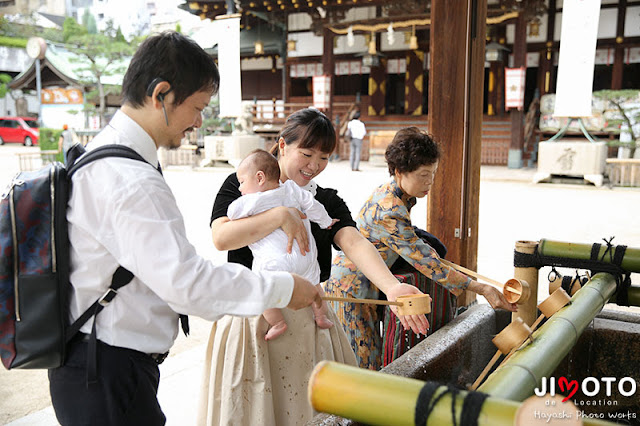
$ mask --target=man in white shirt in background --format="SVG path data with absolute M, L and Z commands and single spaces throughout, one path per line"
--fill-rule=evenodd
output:
M 353 171 L 360 171 L 359 166 L 361 155 L 361 149 L 363 140 L 366 134 L 366 129 L 364 123 L 360 119 L 360 112 L 356 111 L 353 116 L 352 120 L 348 124 L 348 129 L 351 135 L 350 146 L 350 164 Z
M 213 321 L 226 314 L 245 316 L 260 315 L 265 309 L 288 307 L 298 309 L 321 301 L 315 286 L 297 275 L 280 272 L 255 273 L 237 264 L 215 265 L 199 256 L 187 239 L 183 219 L 171 190 L 158 170 L 157 147 L 178 148 L 185 134 L 202 124 L 201 112 L 218 89 L 219 75 L 213 59 L 191 40 L 177 33 L 169 32 L 150 37 L 138 48 L 122 82 L 123 105 L 110 122 L 87 147 L 89 151 L 103 145 L 116 144 L 130 147 L 143 157 L 146 162 L 125 158 L 107 157 L 86 165 L 73 176 L 73 188 L 68 210 L 71 269 L 70 321 L 74 321 L 109 289 L 113 274 L 120 265 L 135 276 L 96 317 L 97 353 L 97 382 L 87 381 L 88 342 L 93 320 L 88 321 L 69 345 L 65 365 L 49 371 L 51 397 L 58 421 L 63 425 L 163 425 L 165 419 L 156 397 L 160 377 L 157 364 L 171 347 L 178 333 L 178 314 L 192 314 Z

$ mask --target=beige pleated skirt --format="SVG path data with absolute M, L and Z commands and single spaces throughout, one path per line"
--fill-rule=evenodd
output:
M 333 311 L 329 309 L 328 317 L 335 325 L 329 329 L 319 329 L 315 324 L 311 308 L 295 311 L 282 308 L 288 327 L 286 333 L 267 343 L 263 338 L 269 326 L 263 316 L 244 318 L 227 316 L 213 324 L 208 344 L 199 406 L 198 425 L 223 425 L 270 426 L 303 425 L 316 414 L 308 402 L 307 389 L 309 378 L 313 368 L 320 360 L 331 360 L 356 366 L 356 359 L 347 337 Z

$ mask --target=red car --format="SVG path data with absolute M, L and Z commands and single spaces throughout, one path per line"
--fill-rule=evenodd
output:
M 5 142 L 22 143 L 26 146 L 31 146 L 38 143 L 39 134 L 38 123 L 34 118 L 24 117 L 0 117 L 0 145 L 3 145 Z

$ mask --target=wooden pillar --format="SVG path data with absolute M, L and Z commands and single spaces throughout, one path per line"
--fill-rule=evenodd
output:
M 423 89 L 424 69 L 423 71 L 424 56 L 424 52 L 418 51 L 411 51 L 407 53 L 406 60 L 405 89 L 405 115 L 422 115 L 423 113 L 422 107 Z
M 504 106 L 505 102 L 505 88 L 504 73 L 505 63 L 503 58 L 502 60 L 490 62 L 489 70 L 488 93 L 488 115 L 504 116 L 505 112 Z M 506 26 L 499 26 L 493 30 L 496 32 L 495 38 L 490 41 L 496 41 L 503 46 L 506 42 Z M 504 54 L 501 56 L 505 57 L 508 55 Z
M 495 62 L 490 62 L 488 88 L 488 115 L 495 115 L 500 116 L 504 115 L 504 63 L 501 61 L 493 61 Z
M 545 50 L 540 52 L 538 82 L 538 87 L 541 98 L 545 94 L 555 92 L 555 84 L 553 74 L 553 49 L 555 34 L 555 23 L 556 9 L 555 0 L 551 0 L 549 6 L 547 16 L 547 33 Z
M 521 110 L 512 109 L 510 112 L 511 120 L 511 142 L 508 157 L 508 168 L 523 168 L 524 128 L 524 108 Z M 515 36 L 513 52 L 513 68 L 526 67 L 526 22 L 523 13 L 520 13 L 516 20 L 515 29 Z
M 616 33 L 616 45 L 614 55 L 614 60 L 612 74 L 611 89 L 616 90 L 622 89 L 625 47 L 622 44 L 624 40 L 625 20 L 626 16 L 627 2 L 626 0 L 619 0 L 618 7 Z
M 335 62 L 333 49 L 334 47 L 334 33 L 326 27 L 323 30 L 323 56 L 322 60 L 323 70 L 323 74 L 330 77 L 330 85 L 329 106 L 325 112 L 325 113 L 333 123 L 333 104 L 335 81 Z
M 477 269 L 478 226 L 481 136 L 484 82 L 484 56 L 487 4 L 486 0 L 432 0 L 431 9 L 429 97 L 429 131 L 443 148 L 443 157 L 440 161 L 436 179 L 428 198 L 427 225 L 428 230 L 442 240 L 448 248 L 448 259 L 473 270 Z M 466 305 L 475 299 L 475 293 L 465 292 L 458 301 L 459 305 Z
M 385 115 L 386 79 L 386 59 L 381 58 L 379 65 L 371 67 L 369 77 L 369 97 L 370 101 L 368 109 L 368 116 Z

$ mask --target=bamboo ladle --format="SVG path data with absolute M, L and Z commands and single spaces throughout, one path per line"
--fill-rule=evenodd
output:
M 470 389 L 475 391 L 482 382 L 493 366 L 498 360 L 502 354 L 507 355 L 515 348 L 521 345 L 521 344 L 531 333 L 531 329 L 519 316 L 506 327 L 491 340 L 498 349 L 492 358 L 473 384 Z
M 528 284 L 525 280 L 511 279 L 504 283 L 502 283 L 487 277 L 481 275 L 476 272 L 441 258 L 440 261 L 444 264 L 453 268 L 465 274 L 492 284 L 502 290 L 503 294 L 509 303 L 514 303 L 523 304 L 528 300 L 530 293 L 530 289 Z
M 559 287 L 548 297 L 538 305 L 538 308 L 541 312 L 541 314 L 531 326 L 531 334 L 535 331 L 545 317 L 549 318 L 565 306 L 570 303 L 571 299 L 567 292 L 561 287 Z M 526 341 L 529 336 L 526 336 L 520 344 L 513 348 L 501 363 L 499 367 L 503 365 Z
M 396 301 L 387 301 L 375 299 L 368 299 L 352 298 L 328 296 L 322 296 L 322 300 L 342 302 L 357 303 L 385 305 L 391 305 L 398 306 L 398 315 L 414 315 L 427 314 L 431 312 L 431 297 L 427 294 L 421 294 L 419 295 L 409 295 L 397 297 Z

